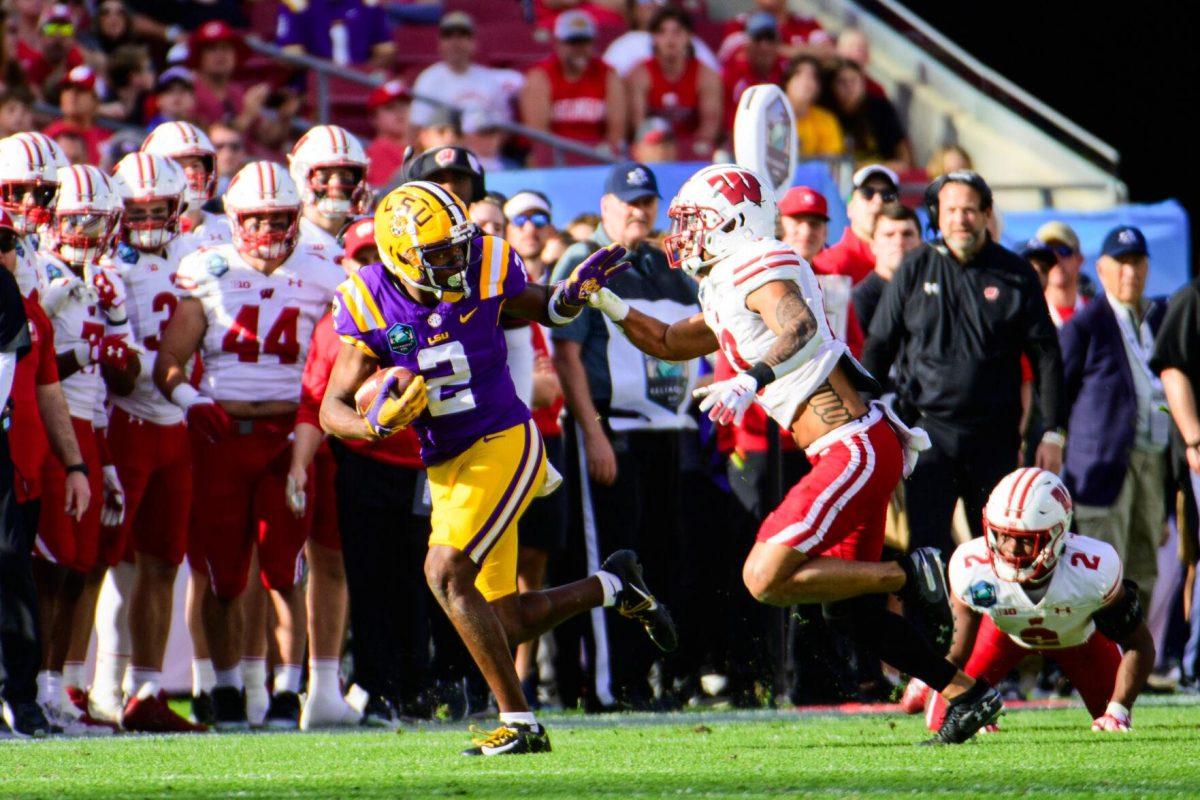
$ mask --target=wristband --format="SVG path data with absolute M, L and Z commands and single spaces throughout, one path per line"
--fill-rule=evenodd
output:
M 776 379 L 774 368 L 762 362 L 758 362 L 744 373 L 755 379 L 759 390 L 768 385 Z
M 567 325 L 574 321 L 582 310 L 583 306 L 574 306 L 563 300 L 563 282 L 558 283 L 547 304 L 547 315 L 552 325 L 559 327 Z M 567 315 L 560 313 L 559 305 L 574 309 L 574 313 Z
M 629 305 L 621 298 L 605 286 L 588 297 L 588 304 L 599 310 L 613 322 L 618 323 L 622 322 L 629 314 Z
M 1060 430 L 1048 430 L 1042 435 L 1041 443 L 1056 445 L 1061 448 L 1065 448 L 1066 442 L 1066 433 Z
M 210 399 L 202 397 L 194 387 L 187 383 L 181 383 L 172 390 L 169 398 L 171 402 L 186 412 L 189 408 L 198 403 L 203 403 L 212 402 Z
M 1112 716 L 1123 721 L 1129 721 L 1131 718 L 1131 711 L 1123 705 L 1115 701 L 1110 701 L 1106 708 L 1106 715 Z
M 81 462 L 76 464 L 69 465 L 65 467 L 65 472 L 69 474 L 72 473 L 79 473 L 86 477 L 89 477 L 89 470 L 86 464 Z

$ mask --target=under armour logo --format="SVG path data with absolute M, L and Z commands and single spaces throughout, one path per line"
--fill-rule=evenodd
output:
M 940 294 L 940 285 L 936 282 L 925 282 L 923 286 L 923 291 L 928 295 L 936 295 Z

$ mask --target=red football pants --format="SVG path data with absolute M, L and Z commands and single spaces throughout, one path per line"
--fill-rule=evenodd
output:
M 65 514 L 65 468 L 55 456 L 44 459 L 41 479 L 42 487 L 42 500 L 38 532 L 34 547 L 35 556 L 82 573 L 88 573 L 96 565 L 101 549 L 100 512 L 103 504 L 102 467 L 94 429 L 90 421 L 72 417 L 71 422 L 85 464 L 89 473 L 88 481 L 91 491 L 91 499 L 81 520 L 77 521 Z

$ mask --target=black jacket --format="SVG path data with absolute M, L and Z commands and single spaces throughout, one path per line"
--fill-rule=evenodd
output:
M 902 403 L 949 428 L 1007 438 L 1016 436 L 1020 417 L 1021 354 L 1026 354 L 1033 368 L 1040 407 L 1047 429 L 1065 428 L 1066 412 L 1062 359 L 1056 328 L 1052 323 L 1038 278 L 1032 268 L 1015 254 L 989 241 L 972 261 L 961 265 L 942 244 L 922 246 L 905 257 L 883 294 L 870 326 L 862 362 L 875 376 L 886 376 L 902 344 L 904 352 L 898 369 Z

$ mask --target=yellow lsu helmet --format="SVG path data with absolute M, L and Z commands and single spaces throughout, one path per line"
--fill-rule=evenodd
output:
M 374 220 L 376 241 L 382 262 L 396 277 L 416 288 L 434 294 L 440 301 L 456 302 L 471 294 L 466 275 L 472 241 L 480 234 L 477 226 L 469 220 L 465 203 L 454 194 L 431 182 L 411 181 L 386 194 L 377 207 Z

